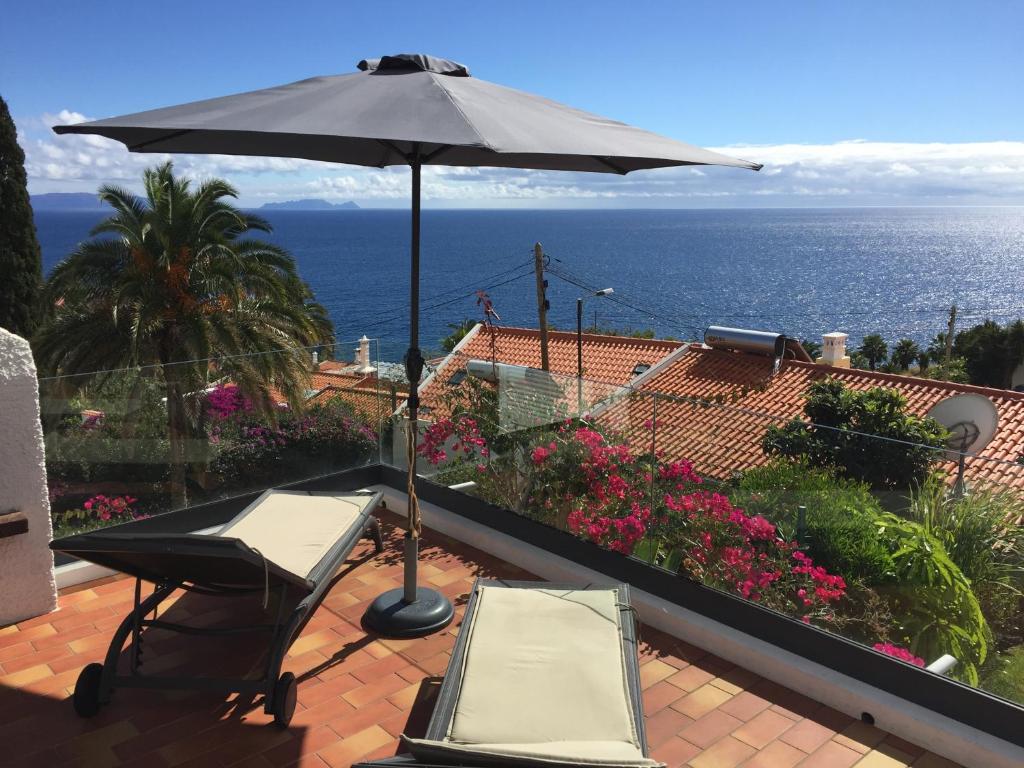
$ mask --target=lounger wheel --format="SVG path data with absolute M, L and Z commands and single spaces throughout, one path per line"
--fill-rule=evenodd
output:
M 294 674 L 290 672 L 284 672 L 276 683 L 273 694 L 272 711 L 275 725 L 282 729 L 288 726 L 292 718 L 296 706 L 297 692 L 297 681 Z
M 95 715 L 99 710 L 101 705 L 100 698 L 100 688 L 103 671 L 103 665 L 99 663 L 90 663 L 82 669 L 75 686 L 73 697 L 73 706 L 78 715 L 85 718 Z

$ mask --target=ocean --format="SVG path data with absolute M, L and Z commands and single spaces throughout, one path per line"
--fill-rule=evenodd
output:
M 487 289 L 502 325 L 538 326 L 532 266 L 534 242 L 541 242 L 550 259 L 549 322 L 561 329 L 575 329 L 575 299 L 590 289 L 615 288 L 612 296 L 586 299 L 584 324 L 623 329 L 652 329 L 658 334 L 694 340 L 711 324 L 775 331 L 818 341 L 823 333 L 838 330 L 851 334 L 851 346 L 873 331 L 893 342 L 905 336 L 925 343 L 945 328 L 950 304 L 958 304 L 961 328 L 988 317 L 1003 322 L 1024 316 L 1024 208 L 872 208 L 868 209 L 653 210 L 426 210 L 422 222 L 421 345 L 435 352 L 450 323 L 482 317 L 474 292 Z M 269 238 L 294 254 L 301 274 L 332 314 L 341 350 L 364 334 L 380 341 L 380 359 L 399 360 L 407 344 L 409 215 L 406 210 L 363 210 L 353 211 L 275 211 L 266 216 L 275 229 Z M 73 250 L 101 217 L 97 213 L 40 211 L 35 218 L 46 271 Z

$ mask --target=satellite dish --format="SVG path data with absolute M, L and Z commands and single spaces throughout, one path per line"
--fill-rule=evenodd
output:
M 937 421 L 947 429 L 949 433 L 946 443 L 947 450 L 943 456 L 948 460 L 958 462 L 958 474 L 955 491 L 958 496 L 964 493 L 964 473 L 966 455 L 974 456 L 988 444 L 994 436 L 998 425 L 998 412 L 993 402 L 983 395 L 972 393 L 964 393 L 944 399 L 931 408 L 927 415 Z

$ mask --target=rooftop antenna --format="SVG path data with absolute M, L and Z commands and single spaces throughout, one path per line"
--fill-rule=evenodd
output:
M 998 411 L 992 401 L 983 395 L 972 393 L 964 393 L 944 399 L 931 408 L 927 414 L 947 429 L 949 433 L 944 456 L 947 460 L 958 462 L 957 480 L 954 486 L 954 498 L 963 497 L 966 489 L 964 478 L 966 457 L 977 455 L 994 437 L 998 424 Z

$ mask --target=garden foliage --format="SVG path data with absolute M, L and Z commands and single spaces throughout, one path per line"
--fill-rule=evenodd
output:
M 923 481 L 938 455 L 935 449 L 943 446 L 946 432 L 935 420 L 906 413 L 906 398 L 896 389 L 877 387 L 864 391 L 850 390 L 837 380 L 828 378 L 813 383 L 808 390 L 804 411 L 807 421 L 796 419 L 781 427 L 770 426 L 762 442 L 763 451 L 768 455 L 797 458 L 813 467 L 833 467 L 847 477 L 865 482 L 874 488 L 904 489 Z

